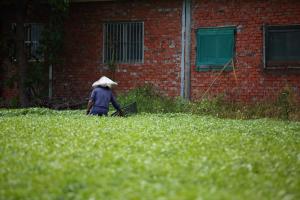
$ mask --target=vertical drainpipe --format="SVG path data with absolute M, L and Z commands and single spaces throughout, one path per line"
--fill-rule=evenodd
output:
M 189 101 L 190 97 L 190 90 L 191 74 L 190 70 L 191 70 L 190 64 L 191 65 L 190 57 L 191 37 L 191 0 L 183 0 L 182 17 L 182 39 L 181 70 L 181 96 Z
M 191 76 L 191 62 L 190 58 L 191 40 L 191 0 L 186 0 L 186 14 L 185 39 L 185 99 L 189 100 L 190 98 L 190 94 Z
M 182 9 L 182 23 L 181 40 L 181 73 L 181 80 L 180 91 L 180 95 L 183 99 L 185 96 L 185 91 L 184 93 L 185 84 L 184 80 L 185 80 L 185 47 L 185 4 L 186 0 L 183 0 Z

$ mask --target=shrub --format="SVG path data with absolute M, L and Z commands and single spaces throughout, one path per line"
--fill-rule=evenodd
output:
M 155 113 L 190 113 L 200 115 L 210 115 L 222 118 L 247 119 L 268 118 L 300 120 L 300 110 L 296 100 L 296 96 L 292 89 L 288 87 L 284 88 L 280 93 L 276 102 L 261 102 L 254 104 L 246 104 L 225 100 L 224 95 L 220 95 L 213 98 L 208 98 L 193 102 L 185 100 L 181 98 L 172 98 L 161 95 L 152 85 L 146 85 L 132 90 L 127 93 L 122 95 L 118 98 L 121 104 L 125 105 L 133 102 L 137 102 L 138 110 L 140 112 Z
M 279 93 L 277 101 L 275 104 L 275 105 L 277 108 L 281 118 L 287 120 L 291 117 L 289 116 L 292 115 L 293 111 L 297 111 L 298 106 L 300 106 L 297 103 L 297 98 L 296 94 L 291 87 L 287 86 L 285 87 L 284 87 L 282 91 Z
M 125 94 L 119 96 L 119 100 L 122 105 L 126 105 L 133 102 L 137 102 L 137 107 L 139 112 L 156 113 L 164 113 L 177 112 L 181 112 L 183 111 L 186 104 L 183 100 L 171 99 L 173 98 L 163 96 L 157 92 L 153 86 L 149 85 L 145 85 L 145 86 L 132 90 Z

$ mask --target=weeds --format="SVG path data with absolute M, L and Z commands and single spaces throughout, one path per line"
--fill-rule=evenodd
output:
M 273 102 L 261 102 L 253 104 L 246 104 L 235 102 L 231 102 L 225 99 L 223 95 L 212 98 L 207 98 L 200 101 L 188 101 L 179 97 L 177 98 L 172 98 L 161 95 L 152 85 L 146 85 L 145 86 L 132 90 L 125 94 L 118 96 L 118 100 L 123 107 L 133 102 L 137 102 L 137 106 L 138 112 L 151 113 L 188 113 L 198 115 L 209 115 L 222 118 L 241 119 L 248 119 L 269 118 L 285 120 L 300 121 L 300 106 L 297 100 L 298 97 L 291 87 L 286 87 L 281 91 L 279 93 L 277 100 Z M 14 110 L 8 111 L 8 115 L 19 115 L 23 112 L 36 113 L 42 111 L 37 111 L 33 108 L 28 110 L 19 112 Z M 71 108 L 73 104 L 62 104 Z M 16 104 L 15 100 L 11 104 L 12 105 Z M 85 102 L 82 108 L 85 108 Z M 58 109 L 59 105 L 54 108 Z M 111 108 L 112 112 L 115 109 Z
M 176 98 L 176 99 L 160 95 L 152 86 L 148 85 L 132 90 L 126 94 L 121 95 L 119 98 L 121 104 L 128 104 L 133 101 L 137 102 L 139 112 L 156 113 L 190 113 L 200 115 L 210 115 L 223 118 L 246 119 L 270 118 L 299 121 L 300 119 L 300 107 L 297 103 L 295 93 L 288 87 L 284 88 L 279 94 L 277 101 L 273 102 L 261 102 L 254 104 L 244 104 L 236 102 L 232 102 L 226 101 L 223 95 L 220 95 L 214 98 L 207 98 L 200 101 L 189 102 L 181 98 Z

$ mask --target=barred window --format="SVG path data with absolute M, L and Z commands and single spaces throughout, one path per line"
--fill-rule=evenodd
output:
M 114 22 L 110 23 L 104 23 L 104 50 L 103 54 L 104 56 L 104 63 L 114 62 L 119 63 L 143 63 L 144 54 L 144 26 L 143 22 Z
M 28 23 L 24 24 L 24 42 L 26 49 L 26 54 L 28 59 L 32 61 L 35 60 L 39 60 L 43 59 L 43 54 L 40 47 L 40 42 L 42 38 L 43 24 L 35 23 Z M 16 45 L 15 41 L 11 41 L 9 44 L 9 57 L 10 57 L 12 61 L 16 61 Z M 16 23 L 11 23 L 11 28 L 12 34 L 16 34 Z
M 43 24 L 31 23 L 29 24 L 25 24 L 25 44 L 29 49 L 29 58 L 32 59 L 42 59 L 42 52 L 40 52 L 40 46 L 41 34 L 43 30 Z

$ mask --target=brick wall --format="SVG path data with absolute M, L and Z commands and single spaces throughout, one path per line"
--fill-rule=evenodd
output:
M 181 13 L 182 1 L 170 0 L 162 1 L 156 0 L 154 1 L 133 1 L 111 2 L 100 2 L 72 4 L 70 10 L 70 16 L 66 23 L 66 43 L 65 47 L 66 57 L 66 61 L 64 65 L 59 67 L 55 65 L 54 74 L 54 93 L 58 98 L 59 96 L 77 98 L 88 97 L 92 83 L 98 79 L 103 75 L 112 76 L 106 65 L 103 64 L 103 59 L 102 55 L 103 47 L 103 23 L 109 21 L 144 21 L 144 63 L 140 64 L 119 64 L 115 75 L 115 79 L 119 84 L 116 88 L 116 92 L 123 92 L 144 84 L 148 83 L 160 88 L 161 92 L 170 96 L 180 96 L 180 66 L 181 44 Z
M 180 96 L 180 88 L 181 28 L 182 0 L 146 0 L 144 1 L 126 1 L 75 3 L 70 6 L 70 16 L 65 23 L 65 61 L 63 65 L 54 67 L 53 79 L 53 93 L 55 97 L 76 98 L 86 98 L 89 94 L 93 82 L 103 75 L 113 77 L 103 61 L 103 23 L 110 21 L 144 21 L 144 64 L 119 64 L 114 79 L 120 84 L 116 88 L 116 92 L 121 93 L 146 83 L 153 84 L 163 93 L 170 96 Z M 192 29 L 191 34 L 192 38 L 191 53 L 191 95 L 192 99 L 200 99 L 219 72 L 196 72 L 195 67 L 195 52 L 196 44 L 195 31 L 200 27 L 213 27 L 233 25 L 237 28 L 236 41 L 236 59 L 235 63 L 237 79 L 235 79 L 233 71 L 223 72 L 207 94 L 212 95 L 224 94 L 227 98 L 245 102 L 254 102 L 264 100 L 274 100 L 283 87 L 289 85 L 300 97 L 300 71 L 267 71 L 263 69 L 263 38 L 262 25 L 266 23 L 272 25 L 279 25 L 300 24 L 300 1 L 294 0 L 245 1 L 225 0 L 192 0 Z
M 207 93 L 211 95 L 224 94 L 231 99 L 246 102 L 253 102 L 267 100 L 274 100 L 282 89 L 286 86 L 292 87 L 295 92 L 300 96 L 300 70 L 296 71 L 290 71 L 278 70 L 275 72 L 271 70 L 267 71 L 263 69 L 263 34 L 262 27 L 264 23 L 272 25 L 281 25 L 300 24 L 300 1 L 277 0 L 261 1 L 237 1 L 229 0 L 217 1 L 205 0 L 199 1 L 193 0 L 192 45 L 192 79 L 191 83 L 192 91 L 192 98 L 196 99 L 202 96 L 219 72 L 197 72 L 195 69 L 195 48 L 196 43 L 195 32 L 198 27 L 212 27 L 233 25 L 237 27 L 236 42 L 236 60 L 235 64 L 236 70 L 237 80 L 235 80 L 233 71 L 228 72 L 224 72 Z
M 66 61 L 64 66 L 55 68 L 54 79 L 54 92 L 55 96 L 74 97 L 85 97 L 89 94 L 91 84 L 102 75 L 112 76 L 106 66 L 102 63 L 103 33 L 103 23 L 109 21 L 144 21 L 145 41 L 144 64 L 134 64 L 130 65 L 120 64 L 114 77 L 120 85 L 115 89 L 119 92 L 127 91 L 137 86 L 149 83 L 159 88 L 162 93 L 171 96 L 180 96 L 180 68 L 181 46 L 181 17 L 182 1 L 178 0 L 158 1 L 149 1 L 98 2 L 90 3 L 72 4 L 70 11 L 71 16 L 66 23 Z M 235 1 L 231 0 L 215 1 L 205 0 L 199 1 L 193 0 L 192 5 L 192 38 L 191 95 L 192 99 L 200 99 L 219 72 L 196 72 L 195 67 L 195 52 L 196 45 L 195 30 L 200 27 L 213 27 L 233 25 L 237 27 L 236 42 L 236 59 L 235 63 L 237 80 L 233 71 L 223 72 L 207 93 L 213 96 L 221 94 L 230 99 L 246 102 L 252 102 L 264 100 L 274 100 L 283 87 L 290 86 L 296 93 L 300 94 L 300 73 L 296 71 L 267 71 L 263 69 L 263 36 L 262 27 L 264 23 L 275 25 L 300 24 L 300 1 Z

